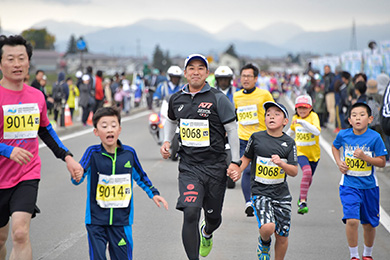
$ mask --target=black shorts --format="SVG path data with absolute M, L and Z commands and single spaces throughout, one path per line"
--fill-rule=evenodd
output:
M 23 181 L 11 188 L 5 189 L 0 189 L 0 227 L 3 227 L 7 225 L 10 216 L 15 212 L 19 211 L 31 213 L 34 218 L 36 214 L 40 212 L 36 204 L 38 192 L 39 180 L 26 180 L 28 181 Z
M 181 210 L 188 207 L 194 207 L 203 208 L 207 214 L 216 216 L 217 217 L 221 214 L 226 188 L 226 183 L 227 177 L 226 173 L 227 167 L 224 163 L 212 165 L 189 165 L 181 162 L 179 165 L 179 176 L 178 180 L 179 192 L 180 194 L 177 202 L 176 209 Z

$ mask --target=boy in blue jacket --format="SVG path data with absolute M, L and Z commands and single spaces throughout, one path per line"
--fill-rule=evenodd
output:
M 159 191 L 155 188 L 142 168 L 135 151 L 132 147 L 124 145 L 118 140 L 119 135 L 121 131 L 121 121 L 120 112 L 112 107 L 105 107 L 96 111 L 93 117 L 94 134 L 100 138 L 101 144 L 88 147 L 81 159 L 80 163 L 84 169 L 84 173 L 78 173 L 79 175 L 83 174 L 81 182 L 71 181 L 76 185 L 80 184 L 87 176 L 88 182 L 87 193 L 87 201 L 85 222 L 88 235 L 90 259 L 106 259 L 106 252 L 107 242 L 109 245 L 109 252 L 111 260 L 117 260 L 132 259 L 132 255 L 133 243 L 132 239 L 133 209 L 133 180 L 137 183 L 158 206 L 162 203 L 165 208 L 168 209 L 168 205 L 165 199 L 159 195 Z

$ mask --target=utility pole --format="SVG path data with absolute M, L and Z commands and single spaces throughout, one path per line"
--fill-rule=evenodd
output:
M 138 37 L 136 40 L 136 53 L 137 51 L 136 55 L 138 59 L 139 58 L 141 57 L 141 49 L 140 40 Z
M 350 50 L 357 50 L 357 41 L 356 32 L 355 19 L 353 19 L 352 30 L 351 39 L 350 46 Z

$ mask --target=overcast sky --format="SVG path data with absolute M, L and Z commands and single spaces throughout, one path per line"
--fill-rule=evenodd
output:
M 94 25 L 107 27 L 128 25 L 146 18 L 163 19 L 178 19 L 194 24 L 210 32 L 216 32 L 234 22 L 239 21 L 253 29 L 260 29 L 274 23 L 281 22 L 291 22 L 297 24 L 307 31 L 320 31 L 341 28 L 350 27 L 354 18 L 357 25 L 386 23 L 390 23 L 390 0 L 253 0 L 198 0 L 194 1 L 176 0 L 83 0 L 0 0 L 0 18 L 2 29 L 17 32 L 28 28 L 35 23 L 48 19 L 54 19 L 60 21 L 73 21 L 88 25 Z

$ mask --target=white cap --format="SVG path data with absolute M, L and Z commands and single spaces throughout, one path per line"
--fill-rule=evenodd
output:
M 86 81 L 90 80 L 90 76 L 86 74 L 85 73 L 82 77 L 82 81 Z
M 300 107 L 312 107 L 312 100 L 310 96 L 308 95 L 301 95 L 297 97 L 295 101 L 295 108 Z
M 189 62 L 195 59 L 199 59 L 204 62 L 207 69 L 208 71 L 209 69 L 209 64 L 207 60 L 203 55 L 199 54 L 192 54 L 188 56 L 185 61 L 184 66 L 184 68 L 185 70 Z
M 220 66 L 215 70 L 214 74 L 216 78 L 221 77 L 233 77 L 233 71 L 227 66 Z
M 78 78 L 81 78 L 83 74 L 82 71 L 77 71 L 75 75 L 77 79 Z
M 167 71 L 167 74 L 173 76 L 181 77 L 183 73 L 182 69 L 178 66 L 174 65 L 172 67 L 171 65 Z

